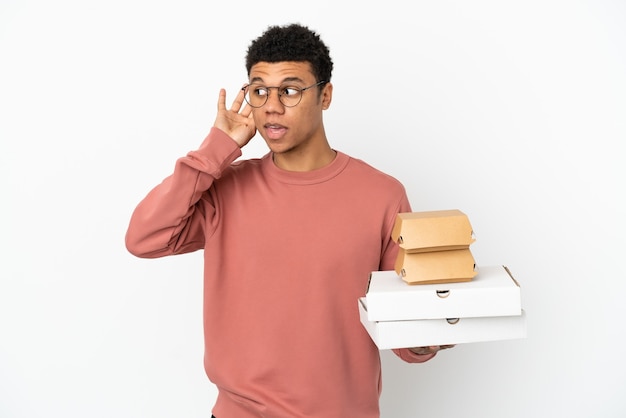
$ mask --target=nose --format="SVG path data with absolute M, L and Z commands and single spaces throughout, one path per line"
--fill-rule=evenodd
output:
M 268 96 L 266 104 L 265 102 L 266 111 L 272 111 L 281 110 L 285 107 L 280 100 L 279 92 L 279 88 L 270 88 L 268 91 Z M 274 94 L 272 94 L 272 90 L 274 90 Z

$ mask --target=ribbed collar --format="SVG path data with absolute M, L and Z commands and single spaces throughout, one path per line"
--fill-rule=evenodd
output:
M 349 156 L 336 150 L 336 155 L 333 161 L 324 167 L 312 171 L 300 172 L 289 171 L 279 168 L 274 164 L 271 151 L 265 155 L 262 160 L 263 171 L 277 180 L 284 183 L 299 185 L 306 185 L 320 183 L 330 180 L 344 170 L 350 160 Z

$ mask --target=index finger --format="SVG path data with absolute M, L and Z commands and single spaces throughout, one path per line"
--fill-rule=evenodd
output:
M 241 109 L 243 102 L 244 104 L 244 100 L 245 92 L 243 87 L 242 89 L 240 89 L 232 104 L 231 109 L 233 111 L 238 113 Z

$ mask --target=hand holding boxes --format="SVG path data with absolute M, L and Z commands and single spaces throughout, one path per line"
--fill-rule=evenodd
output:
M 467 216 L 458 210 L 445 211 L 403 213 L 399 214 L 391 236 L 400 248 L 394 271 L 375 271 L 371 273 L 365 297 L 359 298 L 358 304 L 361 322 L 379 349 L 385 349 L 454 344 L 522 338 L 526 337 L 526 317 L 521 305 L 520 287 L 507 267 L 499 265 L 477 268 L 469 247 L 475 240 L 473 232 Z

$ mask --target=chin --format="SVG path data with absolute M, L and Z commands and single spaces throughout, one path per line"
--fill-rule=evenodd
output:
M 293 150 L 293 147 L 291 147 L 287 145 L 269 141 L 265 141 L 269 149 L 275 154 L 281 154 L 288 153 Z

